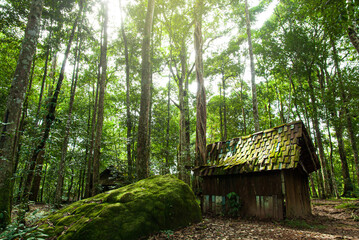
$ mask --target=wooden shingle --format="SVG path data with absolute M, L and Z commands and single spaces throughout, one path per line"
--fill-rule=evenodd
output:
M 195 171 L 199 171 L 201 176 L 233 174 L 235 172 L 246 173 L 297 168 L 305 166 L 305 171 L 310 172 L 314 171 L 320 168 L 320 164 L 310 137 L 301 121 L 299 121 L 285 124 L 260 132 L 246 136 L 235 138 L 225 142 L 216 142 L 207 146 L 207 165 L 195 168 Z M 303 157 L 303 150 L 310 153 Z M 207 171 L 209 167 L 212 171 Z

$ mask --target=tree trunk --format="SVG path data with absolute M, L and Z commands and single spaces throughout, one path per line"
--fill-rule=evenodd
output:
M 104 20 L 103 27 L 104 31 L 103 40 L 103 45 L 101 49 L 101 78 L 99 86 L 99 94 L 98 111 L 97 115 L 96 134 L 95 142 L 94 147 L 93 170 L 93 181 L 92 196 L 100 192 L 99 179 L 100 172 L 99 171 L 100 162 L 101 142 L 103 125 L 104 117 L 104 107 L 105 93 L 107 78 L 107 46 L 108 38 L 107 34 L 108 16 L 108 4 L 107 1 L 104 5 Z
M 181 74 L 178 78 L 179 99 L 180 121 L 180 134 L 179 161 L 177 166 L 178 172 L 178 178 L 190 185 L 190 179 L 189 172 L 185 168 L 186 165 L 189 165 L 188 159 L 189 153 L 189 143 L 187 140 L 187 125 L 188 103 L 188 97 L 186 88 L 187 64 L 187 57 L 186 59 L 187 51 L 186 46 L 184 41 L 182 41 L 181 48 L 180 56 L 181 68 Z
M 88 158 L 87 167 L 86 185 L 85 188 L 85 198 L 87 198 L 91 196 L 93 187 L 93 151 L 94 146 L 95 130 L 97 115 L 98 96 L 99 90 L 99 84 L 101 76 L 101 69 L 100 71 L 101 65 L 101 58 L 98 67 L 98 77 L 96 85 L 96 92 L 95 94 L 95 90 L 93 91 L 93 95 L 94 101 L 92 117 L 91 122 L 91 131 L 90 142 Z M 91 114 L 89 109 L 89 119 Z
M 48 44 L 46 54 L 46 58 L 45 60 L 44 71 L 41 85 L 41 89 L 40 91 L 38 104 L 36 114 L 36 123 L 37 125 L 38 115 L 39 117 L 42 101 L 44 90 L 46 79 L 47 78 L 48 64 L 50 52 L 50 44 Z M 51 38 L 51 34 L 50 32 L 50 36 Z
M 197 118 L 196 123 L 196 160 L 195 165 L 198 166 L 204 165 L 206 162 L 206 157 L 207 153 L 206 148 L 206 122 L 207 118 L 206 105 L 206 95 L 204 81 L 203 72 L 204 74 L 203 65 L 203 50 L 202 27 L 203 1 L 204 0 L 197 0 L 195 10 L 195 26 L 194 35 L 195 57 L 196 74 L 197 86 L 197 109 L 196 114 Z
M 40 202 L 43 202 L 43 194 L 45 186 L 47 173 L 47 162 L 45 165 L 44 177 L 43 175 L 42 182 L 42 186 L 40 194 Z
M 247 134 L 246 123 L 246 118 L 244 105 L 243 96 L 243 79 L 241 79 L 241 102 L 242 106 L 241 111 L 242 109 L 243 125 L 243 133 L 241 133 L 245 136 Z
M 37 146 L 33 152 L 30 161 L 30 169 L 28 174 L 24 191 L 23 203 L 25 204 L 25 208 L 27 209 L 28 200 L 31 194 L 31 187 L 33 179 L 35 172 L 34 172 L 38 158 L 41 164 L 39 170 L 40 172 L 42 168 L 42 159 L 44 152 L 47 139 L 48 140 L 50 133 L 52 124 L 55 119 L 55 115 L 57 103 L 61 88 L 64 77 L 65 70 L 66 64 L 70 51 L 77 24 L 82 12 L 82 4 L 80 4 L 80 9 L 78 14 L 74 22 L 69 40 L 64 57 L 61 69 L 56 88 L 52 96 L 48 105 L 48 112 L 45 119 L 45 127 L 44 132 L 42 138 Z M 35 194 L 31 197 L 36 199 Z
M 58 171 L 57 178 L 57 182 L 56 186 L 54 203 L 59 207 L 62 201 L 62 190 L 63 186 L 65 165 L 67 153 L 69 139 L 70 135 L 70 131 L 72 119 L 72 113 L 78 79 L 79 69 L 81 50 L 81 41 L 77 40 L 78 43 L 76 52 L 74 68 L 74 75 L 72 81 L 70 96 L 69 107 L 67 119 L 65 128 L 63 133 L 62 136 L 64 136 L 61 152 L 61 158 Z M 80 30 L 78 32 L 80 35 Z
M 222 72 L 222 78 L 223 94 L 223 123 L 224 133 L 223 137 L 225 142 L 227 139 L 227 114 L 226 97 L 226 85 L 225 81 L 226 81 L 224 74 L 224 72 Z
M 359 52 L 359 39 L 358 34 L 355 30 L 353 26 L 349 26 L 348 29 L 348 34 L 350 41 L 355 48 L 357 52 L 358 54 Z
M 341 161 L 342 168 L 342 172 L 344 184 L 343 194 L 341 195 L 345 196 L 350 197 L 353 191 L 353 185 L 350 176 L 349 169 L 345 152 L 343 137 L 343 130 L 342 126 L 338 126 L 338 124 L 335 128 L 336 136 L 338 144 L 339 153 Z
M 171 91 L 171 77 L 169 76 L 168 84 L 168 88 L 167 111 L 167 117 L 166 136 L 166 140 L 165 159 L 165 165 L 164 167 L 163 174 L 168 174 L 170 173 L 169 166 L 169 157 L 170 153 L 169 149 L 170 135 L 170 124 L 171 114 L 170 109 Z
M 151 62 L 151 35 L 155 2 L 155 0 L 148 0 L 147 12 L 145 22 L 144 34 L 142 46 L 142 63 L 141 86 L 141 95 L 140 112 L 138 128 L 137 156 L 136 163 L 136 171 L 138 179 L 143 179 L 149 177 L 149 160 L 148 149 L 149 145 L 148 141 L 149 129 L 149 116 L 151 88 L 151 68 L 150 70 Z
M 222 88 L 220 85 L 219 89 L 220 97 L 221 101 L 219 106 L 219 110 L 220 124 L 220 136 L 221 141 L 225 141 L 223 127 L 223 113 L 222 109 L 223 107 L 222 92 Z
M 124 20 L 121 16 L 122 21 L 121 24 L 121 30 L 122 36 L 124 43 L 125 65 L 126 71 L 126 116 L 127 134 L 126 139 L 127 137 L 126 143 L 127 153 L 128 175 L 128 181 L 132 183 L 133 175 L 133 165 L 131 153 L 132 131 L 131 107 L 130 96 L 130 70 L 129 59 L 128 46 L 127 37 L 124 28 Z M 121 0 L 120 0 L 120 4 L 121 4 Z
M 315 188 L 313 177 L 313 175 L 311 174 L 309 175 L 311 188 L 312 193 L 312 197 L 314 198 L 318 198 L 318 196 L 317 192 Z
M 257 98 L 256 86 L 255 79 L 255 71 L 254 60 L 252 44 L 251 33 L 251 26 L 249 13 L 248 6 L 248 2 L 249 1 L 245 0 L 245 8 L 246 24 L 248 40 L 249 51 L 250 59 L 251 76 L 252 94 L 252 101 L 253 111 L 254 123 L 255 131 L 258 132 L 260 128 L 259 125 L 258 107 Z
M 339 64 L 339 58 L 335 42 L 332 36 L 330 38 L 331 46 L 332 44 L 334 62 L 339 82 L 339 87 L 341 98 L 343 105 L 343 110 L 345 115 L 346 125 L 349 137 L 350 142 L 352 147 L 354 162 L 356 170 L 357 182 L 357 183 L 359 187 L 359 165 L 358 152 L 356 140 L 352 122 L 352 117 L 350 112 L 347 106 L 347 102 L 348 102 L 343 79 L 341 71 Z
M 309 91 L 313 112 L 313 116 L 312 121 L 313 119 L 313 125 L 316 135 L 316 139 L 319 152 L 319 157 L 322 168 L 322 174 L 324 189 L 324 193 L 323 197 L 325 198 L 331 196 L 331 192 L 330 191 L 328 174 L 327 169 L 327 165 L 322 141 L 322 137 L 319 125 L 319 121 L 318 118 L 316 98 L 314 94 L 314 90 L 311 77 L 309 73 L 307 80 L 307 81 L 309 85 Z
M 0 228 L 5 226 L 11 222 L 11 212 L 12 208 L 11 204 L 12 200 L 13 187 L 12 180 L 14 164 L 14 159 L 16 155 L 17 147 L 17 140 L 19 124 L 22 106 L 24 101 L 24 97 L 26 92 L 29 79 L 29 74 L 36 48 L 39 29 L 43 6 L 43 0 L 33 0 L 31 4 L 27 25 L 15 72 L 7 99 L 5 112 L 1 129 L 0 142 L 0 168 L 2 169 L 0 172 L 0 213 L 3 217 L 0 220 Z

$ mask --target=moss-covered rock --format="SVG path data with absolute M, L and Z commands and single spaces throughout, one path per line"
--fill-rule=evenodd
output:
M 77 240 L 84 239 L 89 240 L 93 239 L 130 240 L 139 238 L 161 230 L 173 230 L 201 220 L 201 212 L 194 195 L 188 185 L 171 175 L 156 176 L 145 179 L 138 182 L 118 189 L 109 191 L 81 201 L 72 204 L 65 208 L 58 211 L 39 222 L 40 228 L 44 229 L 46 233 L 52 237 L 60 240 L 65 239 Z

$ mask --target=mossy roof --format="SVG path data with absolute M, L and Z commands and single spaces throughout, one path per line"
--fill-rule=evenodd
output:
M 252 134 L 247 136 L 235 138 L 224 142 L 216 142 L 207 146 L 207 165 L 196 168 L 195 171 L 199 171 L 200 176 L 221 175 L 267 171 L 299 168 L 308 174 L 320 168 L 319 160 L 315 152 L 314 146 L 306 129 L 301 121 L 298 121 L 290 123 L 284 124 L 270 129 Z

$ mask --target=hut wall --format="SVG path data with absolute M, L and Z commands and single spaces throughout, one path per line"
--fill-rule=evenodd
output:
M 234 192 L 238 194 L 242 205 L 240 212 L 240 215 L 249 217 L 254 216 L 261 218 L 266 218 L 283 219 L 283 195 L 280 171 L 271 171 L 269 172 L 254 173 L 235 175 L 213 176 L 203 177 L 203 195 L 204 195 L 202 203 L 203 212 L 211 212 L 217 214 L 222 214 L 228 211 L 229 206 L 228 205 L 226 195 L 229 193 Z
M 311 214 L 311 209 L 309 189 L 308 178 L 306 174 L 301 172 L 297 169 L 287 170 L 283 172 L 284 177 L 285 181 L 286 209 L 286 217 L 291 218 L 305 217 Z

